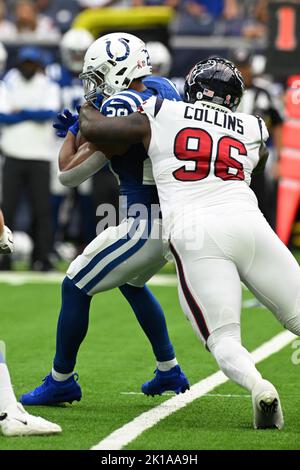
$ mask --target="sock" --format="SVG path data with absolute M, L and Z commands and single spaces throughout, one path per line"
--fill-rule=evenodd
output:
M 158 362 L 172 361 L 175 357 L 174 349 L 170 341 L 165 318 L 162 308 L 150 290 L 147 286 L 140 288 L 125 284 L 119 288 L 121 292 L 125 297 L 131 306 L 139 323 L 150 342 L 155 356 Z
M 57 327 L 56 352 L 53 365 L 54 370 L 61 374 L 71 374 L 74 369 L 79 348 L 81 343 L 85 337 L 88 329 L 89 319 L 89 312 L 91 297 L 81 290 L 66 276 L 62 284 L 62 304 Z
M 209 348 L 219 365 L 219 366 L 226 376 L 244 388 L 251 392 L 255 385 L 262 380 L 262 376 L 256 368 L 250 353 L 246 350 L 235 336 L 234 334 L 222 335 L 216 337 L 213 333 L 209 338 L 207 344 Z
M 177 359 L 175 357 L 173 360 L 167 361 L 163 361 L 161 362 L 157 361 L 157 369 L 164 372 L 169 371 L 169 370 L 177 365 L 178 365 Z
M 0 351 L 0 412 L 4 411 L 9 405 L 16 404 L 17 402 L 13 389 L 10 378 L 9 372 L 6 364 L 5 363 L 4 356 Z
M 61 382 L 65 381 L 73 375 L 73 372 L 65 374 L 57 372 L 53 367 L 51 373 L 53 379 L 56 381 Z

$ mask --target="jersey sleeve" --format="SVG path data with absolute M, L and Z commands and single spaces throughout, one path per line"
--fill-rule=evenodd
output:
M 137 110 L 142 114 L 146 114 L 150 120 L 155 118 L 160 110 L 164 101 L 162 98 L 158 97 L 151 97 L 140 105 Z
M 259 129 L 260 140 L 265 142 L 267 141 L 269 137 L 269 133 L 267 129 L 266 125 L 263 119 L 259 116 L 257 116 L 258 125 Z

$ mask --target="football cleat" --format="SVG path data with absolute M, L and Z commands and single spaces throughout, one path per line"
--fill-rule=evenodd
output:
M 19 403 L 11 405 L 4 411 L 0 415 L 0 428 L 4 436 L 10 437 L 17 436 L 44 435 L 56 434 L 61 432 L 62 430 L 60 426 L 54 423 L 48 421 L 40 417 L 33 416 L 26 412 L 22 405 Z
M 80 401 L 82 396 L 81 388 L 77 382 L 78 378 L 78 374 L 74 373 L 70 378 L 64 381 L 58 381 L 54 380 L 51 373 L 43 379 L 43 383 L 32 391 L 22 395 L 20 399 L 21 403 L 28 406 L 53 405 L 59 404 L 67 402 L 71 403 L 74 401 Z
M 254 415 L 254 429 L 260 429 L 277 428 L 278 430 L 282 429 L 284 425 L 284 421 L 279 396 L 277 391 L 273 385 L 267 380 L 262 380 L 264 381 L 258 383 L 254 388 L 252 392 L 252 400 Z
M 176 393 L 176 394 L 183 393 L 190 388 L 188 380 L 178 364 L 168 371 L 161 371 L 157 369 L 154 371 L 155 377 L 150 381 L 146 382 L 142 385 L 141 389 L 144 394 L 153 396 L 157 395 L 161 395 L 166 391 L 172 391 Z

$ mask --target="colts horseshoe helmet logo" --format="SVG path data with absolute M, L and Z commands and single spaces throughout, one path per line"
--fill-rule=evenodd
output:
M 124 45 L 125 49 L 125 53 L 124 55 L 120 57 L 116 57 L 112 54 L 111 49 L 111 40 L 108 40 L 106 43 L 106 51 L 111 60 L 122 61 L 126 59 L 129 55 L 130 53 L 130 49 L 128 43 L 125 39 L 121 38 L 119 38 L 118 41 L 119 41 Z

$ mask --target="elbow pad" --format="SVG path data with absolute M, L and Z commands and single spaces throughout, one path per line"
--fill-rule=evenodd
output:
M 58 171 L 58 178 L 61 184 L 68 187 L 75 187 L 77 186 L 89 178 L 106 165 L 109 161 L 102 152 L 98 151 L 91 155 L 88 159 L 81 163 L 77 166 L 71 169 L 64 171 Z

